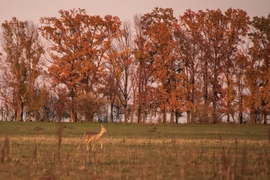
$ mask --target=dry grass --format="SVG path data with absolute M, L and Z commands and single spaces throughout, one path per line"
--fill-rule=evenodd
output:
M 82 132 L 80 130 L 71 128 L 75 133 L 70 135 L 65 134 L 66 129 L 64 129 L 60 126 L 55 129 L 55 133 L 37 133 L 30 135 L 13 134 L 12 136 L 2 136 L 0 143 L 1 150 L 0 177 L 6 179 L 36 179 L 40 180 L 67 179 L 158 179 L 269 179 L 270 175 L 270 144 L 268 138 L 268 129 L 265 133 L 265 138 L 260 139 L 242 138 L 223 138 L 223 134 L 217 133 L 217 138 L 193 138 L 193 136 L 186 138 L 182 138 L 178 136 L 177 131 L 173 133 L 161 130 L 161 134 L 157 132 L 148 131 L 149 126 L 143 127 L 145 134 L 141 135 L 134 134 L 129 131 L 130 135 L 123 130 L 125 126 L 116 127 L 111 125 L 111 129 L 116 128 L 123 132 L 122 136 L 110 134 L 110 127 L 108 127 L 109 133 L 102 137 L 104 147 L 102 150 L 90 151 L 86 151 L 85 146 L 78 150 L 76 149 L 81 139 Z M 213 128 L 214 133 L 219 131 Z M 80 131 L 77 136 L 77 131 Z

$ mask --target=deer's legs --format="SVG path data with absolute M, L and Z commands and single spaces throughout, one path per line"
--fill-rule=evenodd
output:
M 102 150 L 103 146 L 102 142 L 100 141 L 99 140 L 100 146 L 100 150 Z

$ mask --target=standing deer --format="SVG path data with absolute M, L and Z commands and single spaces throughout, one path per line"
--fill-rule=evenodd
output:
M 84 140 L 86 144 L 86 148 L 88 152 L 89 148 L 89 146 L 88 148 L 89 143 L 93 141 L 92 150 L 96 149 L 95 148 L 95 145 L 98 141 L 100 144 L 100 150 L 102 149 L 103 145 L 101 141 L 100 140 L 102 135 L 106 132 L 109 132 L 103 127 L 105 126 L 101 125 L 101 129 L 99 133 L 92 132 L 88 132 L 84 133 L 83 139 L 82 140 L 77 149 L 77 151 L 80 147 L 80 146 L 83 142 Z

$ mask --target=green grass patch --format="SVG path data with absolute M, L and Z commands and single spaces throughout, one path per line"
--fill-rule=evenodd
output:
M 107 123 L 103 124 L 108 131 L 102 136 L 103 149 L 99 151 L 99 144 L 96 144 L 96 151 L 87 151 L 84 144 L 78 151 L 77 148 L 82 138 L 84 132 L 88 131 L 97 132 L 100 130 L 100 123 L 44 123 L 0 122 L 0 146 L 1 150 L 0 157 L 0 177 L 4 179 L 113 179 L 270 179 L 270 157 L 269 126 L 263 125 L 257 125 L 253 126 L 247 125 L 175 125 L 170 124 L 166 125 L 130 124 Z

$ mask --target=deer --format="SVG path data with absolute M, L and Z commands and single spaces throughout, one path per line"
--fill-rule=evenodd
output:
M 78 150 L 83 142 L 84 140 L 85 142 L 87 151 L 89 151 L 89 142 L 90 144 L 93 140 L 92 151 L 95 149 L 95 145 L 98 141 L 100 144 L 100 150 L 102 150 L 103 146 L 102 142 L 100 140 L 102 135 L 106 132 L 106 133 L 108 132 L 103 125 L 101 125 L 101 129 L 99 133 L 93 132 L 85 132 L 82 140 L 79 145 L 77 149 Z

